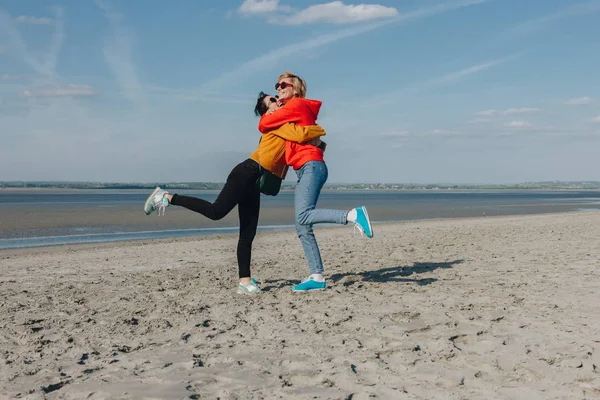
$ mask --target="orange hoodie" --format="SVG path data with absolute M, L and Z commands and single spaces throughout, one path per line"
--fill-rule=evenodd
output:
M 322 102 L 318 100 L 314 100 L 302 98 L 293 98 L 278 110 L 270 114 L 266 114 L 261 117 L 258 128 L 261 133 L 265 133 L 277 128 L 286 123 L 294 123 L 300 126 L 306 126 L 315 125 Z M 324 161 L 322 149 L 310 144 L 305 144 L 286 141 L 286 163 L 291 166 L 296 170 L 300 168 L 306 163 L 310 161 Z

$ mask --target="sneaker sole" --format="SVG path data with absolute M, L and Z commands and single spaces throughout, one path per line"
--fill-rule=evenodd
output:
M 149 208 L 151 204 L 153 197 L 161 190 L 160 187 L 157 187 L 153 192 L 147 199 L 144 206 L 144 211 L 146 215 L 150 215 L 154 210 L 147 211 Z
M 366 207 L 362 206 L 361 208 L 364 213 L 367 220 L 368 226 L 371 233 L 371 236 L 366 235 L 366 232 L 365 235 L 369 238 L 373 238 L 373 230 L 370 218 L 369 219 L 368 213 Z
M 292 292 L 297 293 L 307 292 L 318 291 L 322 291 L 327 289 L 327 287 L 323 287 L 325 288 L 318 288 L 302 290 L 297 290 L 292 288 Z

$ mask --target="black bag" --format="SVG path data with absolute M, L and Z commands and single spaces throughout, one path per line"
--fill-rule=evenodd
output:
M 256 185 L 260 192 L 266 195 L 275 196 L 279 193 L 283 179 L 273 174 L 269 171 L 261 167 L 263 171 L 261 175 L 257 180 Z

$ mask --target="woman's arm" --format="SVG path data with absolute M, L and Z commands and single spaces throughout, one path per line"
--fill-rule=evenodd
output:
M 268 133 L 272 134 L 286 140 L 298 143 L 303 143 L 316 138 L 326 135 L 325 131 L 320 125 L 300 126 L 293 123 L 287 123 L 277 129 L 271 130 Z
M 261 133 L 264 133 L 269 131 L 280 127 L 287 123 L 296 123 L 300 121 L 302 117 L 302 115 L 297 108 L 286 108 L 285 106 L 270 114 L 266 114 L 262 116 L 259 123 L 258 128 Z

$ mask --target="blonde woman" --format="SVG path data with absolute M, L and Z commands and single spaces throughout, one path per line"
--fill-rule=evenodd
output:
M 373 238 L 373 229 L 366 208 L 360 207 L 348 211 L 344 210 L 316 209 L 316 205 L 322 188 L 328 178 L 328 171 L 323 154 L 324 146 L 315 146 L 308 143 L 300 143 L 287 141 L 285 147 L 285 162 L 294 169 L 298 179 L 295 194 L 295 225 L 298 236 L 302 244 L 309 268 L 310 276 L 299 284 L 293 287 L 294 291 L 304 292 L 314 290 L 322 290 L 326 288 L 326 284 L 323 274 L 324 270 L 319 248 L 313 230 L 313 225 L 319 223 L 331 223 L 344 225 L 352 222 L 364 234 L 369 238 Z M 278 93 L 278 101 L 282 108 L 275 110 L 270 110 L 263 115 L 259 123 L 259 130 L 263 133 L 269 133 L 288 123 L 293 123 L 299 126 L 315 126 L 322 102 L 318 100 L 306 99 L 306 81 L 289 71 L 280 76 L 275 86 Z

